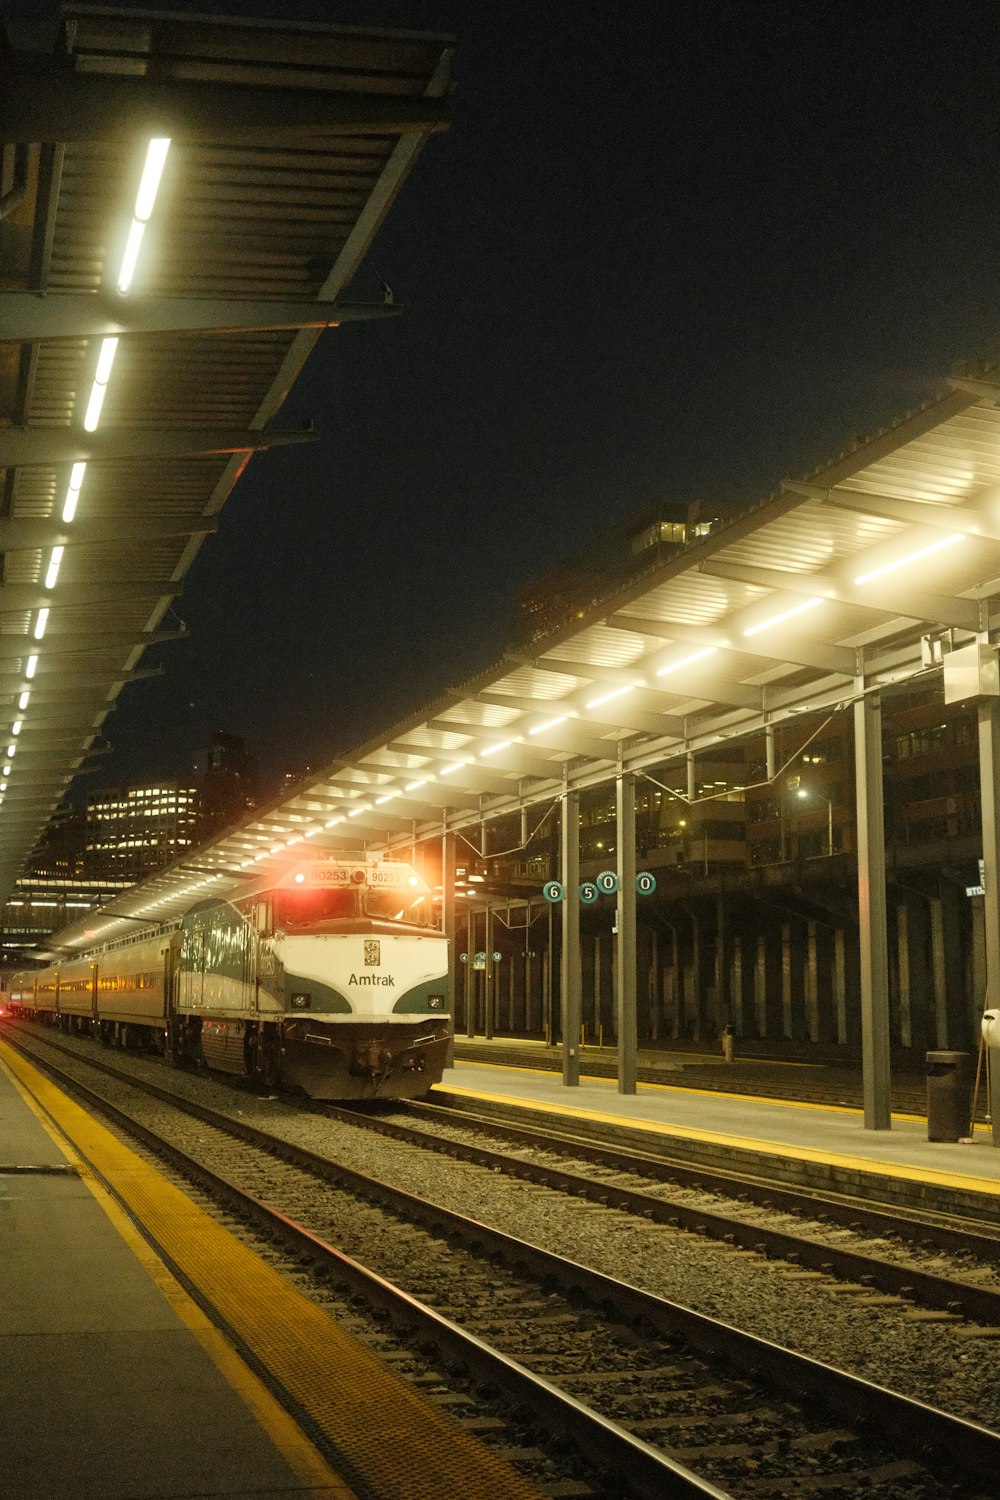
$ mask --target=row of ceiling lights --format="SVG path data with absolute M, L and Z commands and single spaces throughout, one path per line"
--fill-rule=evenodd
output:
M 305 839 L 311 839 L 344 823 L 347 819 L 362 815 L 457 771 L 525 741 L 523 736 L 490 743 L 471 756 L 439 767 L 437 771 L 372 800 L 362 802 L 347 811 L 286 840 L 280 841 L 240 861 L 239 868 L 244 871 L 252 865 L 283 854 Z M 862 586 L 966 539 L 964 532 L 951 535 L 862 574 L 854 579 L 855 585 Z M 813 597 L 743 629 L 743 637 L 751 637 L 827 601 L 824 597 Z M 676 659 L 657 669 L 655 675 L 662 678 L 716 654 L 720 648 L 711 645 Z M 594 709 L 641 688 L 645 683 L 624 686 L 590 700 L 585 705 L 586 709 Z M 576 716 L 575 712 L 550 718 L 528 730 L 527 736 L 535 736 L 567 722 Z M 168 900 L 175 901 L 223 876 L 213 875 L 144 908 L 150 910 Z
M 142 237 L 153 210 L 170 144 L 166 137 L 149 141 L 123 258 L 116 285 L 119 293 L 124 294 L 129 290 L 135 270 Z M 96 430 L 118 346 L 118 338 L 105 338 L 101 344 L 93 383 L 84 418 L 84 429 L 90 433 Z M 72 464 L 61 520 L 69 526 L 74 519 L 87 467 L 86 461 Z M 0 768 L 0 805 L 6 791 L 19 736 L 24 725 L 23 718 L 16 718 L 11 727 L 11 741 L 6 748 L 6 759 Z M 52 591 L 56 586 L 64 554 L 64 545 L 54 545 L 51 550 L 44 579 L 45 590 Z M 38 607 L 32 627 L 32 636 L 35 641 L 43 640 L 48 625 L 50 606 Z M 29 683 L 36 673 L 39 657 L 34 653 L 28 656 L 25 666 L 25 677 Z M 26 684 L 18 697 L 18 710 L 22 715 L 30 703 L 31 690 Z

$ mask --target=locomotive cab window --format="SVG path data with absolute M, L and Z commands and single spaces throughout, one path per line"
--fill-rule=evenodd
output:
M 355 918 L 358 914 L 358 898 L 355 890 L 339 888 L 318 888 L 301 885 L 275 892 L 276 918 L 277 927 L 289 931 L 312 927 L 320 923 Z

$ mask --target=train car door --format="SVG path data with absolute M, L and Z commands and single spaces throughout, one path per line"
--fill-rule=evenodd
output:
M 203 929 L 199 926 L 188 930 L 184 935 L 183 958 L 181 973 L 181 1008 L 186 1009 L 197 1009 L 202 1007 L 204 998 L 205 936 Z

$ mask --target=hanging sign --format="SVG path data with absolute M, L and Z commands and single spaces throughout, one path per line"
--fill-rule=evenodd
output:
M 468 952 L 463 952 L 459 954 L 459 959 L 461 963 L 468 963 Z
M 601 872 L 596 879 L 596 884 L 599 891 L 604 894 L 615 894 L 619 888 L 619 878 L 615 871 L 607 870 Z
M 635 883 L 637 893 L 641 895 L 648 895 L 654 893 L 656 889 L 656 878 L 649 871 L 644 871 L 637 874 Z
M 502 954 L 498 951 L 494 951 L 492 955 L 492 960 L 494 964 L 501 962 L 502 958 Z
M 593 882 L 589 881 L 583 881 L 579 888 L 579 899 L 582 904 L 587 905 L 594 904 L 599 898 L 599 893 L 597 885 Z
M 473 966 L 474 970 L 485 970 L 486 964 L 486 955 L 485 951 L 479 951 L 474 955 Z
M 546 883 L 543 887 L 542 893 L 544 898 L 549 902 L 553 904 L 561 902 L 564 896 L 564 888 L 560 882 L 553 880 Z

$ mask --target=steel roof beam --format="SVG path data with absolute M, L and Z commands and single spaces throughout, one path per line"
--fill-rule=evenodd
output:
M 201 428 L 182 429 L 110 428 L 90 433 L 70 428 L 0 428 L 0 467 L 47 467 L 84 461 L 91 463 L 137 459 L 217 456 L 266 450 L 270 447 L 313 442 L 317 435 L 309 428 L 285 430 L 223 429 Z
M 38 673 L 43 673 L 53 659 L 75 657 L 104 652 L 127 653 L 152 645 L 187 639 L 187 630 L 163 630 L 144 633 L 139 631 L 127 632 L 112 630 L 102 633 L 91 630 L 83 633 L 68 631 L 62 634 L 58 630 L 58 617 L 54 617 L 43 640 L 37 642 L 32 637 L 0 634 L 0 671 L 4 662 L 13 658 L 26 659 L 33 654 L 39 657 Z M 120 680 L 118 673 L 108 681 Z
M 13 660 L 0 661 L 0 679 L 5 675 L 19 678 L 16 686 L 0 687 L 0 704 L 5 696 L 12 704 L 20 692 L 27 688 L 31 694 L 31 704 L 72 701 L 76 699 L 104 702 L 108 693 L 131 682 L 164 676 L 163 667 L 156 667 L 89 676 L 73 662 L 63 660 L 63 669 L 47 670 L 41 662 L 34 678 L 23 681 L 23 672 L 15 669 Z M 100 699 L 94 698 L 95 692 L 103 695 Z
M 705 692 L 704 673 L 694 668 L 672 673 L 669 684 L 649 681 L 645 674 L 652 670 L 647 663 L 640 662 L 629 668 L 599 666 L 539 656 L 522 663 L 535 669 L 563 675 L 572 675 L 596 682 L 604 682 L 660 697 L 685 699 L 695 697 L 723 703 L 728 702 L 737 707 L 761 708 L 761 689 L 712 676 L 711 692 Z M 691 682 L 691 671 L 695 671 L 699 679 L 697 691 L 683 685 Z
M 95 338 L 196 332 L 217 335 L 332 328 L 347 322 L 381 320 L 398 316 L 403 309 L 396 303 L 345 303 L 311 300 L 296 301 L 255 298 L 170 297 L 141 294 L 113 297 L 106 293 L 90 294 L 18 292 L 0 292 L 3 341 L 32 341 L 74 338 Z
M 53 610 L 95 605 L 125 603 L 164 598 L 177 598 L 182 591 L 182 585 L 166 579 L 151 579 L 147 581 L 113 581 L 98 583 L 61 581 L 55 590 L 47 591 L 39 584 L 3 584 L 0 588 L 0 614 L 19 612 L 47 607 Z
M 951 532 L 966 532 L 973 536 L 1000 541 L 1000 524 L 995 517 L 975 505 L 962 504 L 954 506 L 866 492 L 839 486 L 822 494 L 824 505 L 896 521 L 908 525 L 926 526 Z
M 975 631 L 980 616 L 976 601 L 908 587 L 882 578 L 874 590 L 851 585 L 829 574 L 792 574 L 779 569 L 754 565 L 729 563 L 718 560 L 707 560 L 700 565 L 703 572 L 776 592 L 809 595 L 825 598 L 831 602 L 862 608 L 873 613 L 922 621 L 931 621 L 946 627 Z
M 835 672 L 853 677 L 855 670 L 854 652 L 847 648 L 815 642 L 784 638 L 780 647 L 774 646 L 769 649 L 756 638 L 734 640 L 729 633 L 716 627 L 694 625 L 674 621 L 660 622 L 637 616 L 616 614 L 608 617 L 605 623 L 611 628 L 658 637 L 684 644 L 713 648 L 792 666 Z
M 127 515 L 76 521 L 70 527 L 55 516 L 49 519 L 0 518 L 0 553 L 42 549 L 57 545 L 68 547 L 125 544 L 200 535 L 206 536 L 217 532 L 219 523 L 216 517 L 191 517 L 186 521 L 168 516 L 146 517 Z
M 507 707 L 513 706 L 545 718 L 566 716 L 568 724 L 581 724 L 604 733 L 613 733 L 621 738 L 631 732 L 659 735 L 673 735 L 680 739 L 684 739 L 685 727 L 683 718 L 676 715 L 647 713 L 627 704 L 624 698 L 615 702 L 615 719 L 611 720 L 597 711 L 579 708 L 571 699 L 535 700 L 523 695 L 484 691 L 475 694 L 476 701 Z
M 459 733 L 493 743 L 502 743 L 513 737 L 517 749 L 527 754 L 548 749 L 565 756 L 588 756 L 616 761 L 618 748 L 611 744 L 602 745 L 597 738 L 580 735 L 573 737 L 567 735 L 559 736 L 556 730 L 548 731 L 546 735 L 532 736 L 528 741 L 525 728 L 515 722 L 506 728 L 483 727 L 470 723 L 459 723 L 443 719 L 429 721 L 432 728 Z M 553 762 L 537 756 L 538 763 L 547 773 L 553 770 Z
M 169 137 L 177 141 L 259 142 L 270 147 L 334 137 L 422 135 L 448 128 L 448 107 L 444 100 L 302 87 L 250 86 L 211 81 L 75 72 L 73 59 L 11 49 L 0 58 L 0 139 L 10 143 L 66 143 L 78 141 L 121 141 L 124 133 L 138 138 Z

